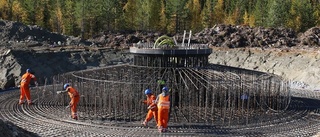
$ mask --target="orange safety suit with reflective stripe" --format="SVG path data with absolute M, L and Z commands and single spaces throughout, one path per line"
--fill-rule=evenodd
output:
M 166 129 L 167 127 L 167 125 L 169 118 L 170 101 L 169 95 L 163 96 L 163 94 L 159 94 L 161 95 L 158 95 L 158 105 L 157 103 L 158 109 L 158 128 L 162 128 Z
M 20 84 L 20 97 L 19 104 L 22 104 L 24 101 L 25 96 L 28 102 L 28 104 L 32 103 L 30 93 L 29 85 L 31 81 L 32 78 L 35 82 L 36 81 L 36 77 L 32 74 L 28 72 L 27 72 L 22 76 Z
M 150 121 L 152 118 L 153 116 L 157 124 L 157 117 L 158 113 L 157 115 L 158 111 L 157 104 L 155 103 L 156 97 L 156 96 L 152 94 L 148 94 L 150 95 L 147 95 L 147 100 L 144 101 L 145 105 L 146 103 L 148 107 L 148 112 L 147 114 L 144 122 L 146 122 L 146 123 Z
M 77 106 L 80 99 L 80 96 L 77 90 L 70 86 L 68 87 L 67 87 L 66 91 L 67 91 L 69 96 L 71 100 L 69 104 L 70 106 L 71 111 L 71 115 L 73 119 L 77 119 L 78 118 L 77 113 Z

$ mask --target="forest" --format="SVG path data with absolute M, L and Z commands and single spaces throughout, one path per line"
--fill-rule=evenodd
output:
M 191 30 L 195 32 L 215 26 L 217 24 L 246 25 L 252 27 L 279 27 L 290 28 L 298 32 L 302 32 L 312 27 L 320 25 L 320 0 L 0 0 L 0 19 L 20 22 L 29 25 L 36 25 L 45 28 L 50 31 L 67 35 L 80 36 L 83 38 L 90 38 L 102 32 L 132 32 L 136 31 L 153 32 L 159 32 L 171 34 L 183 32 L 183 30 Z

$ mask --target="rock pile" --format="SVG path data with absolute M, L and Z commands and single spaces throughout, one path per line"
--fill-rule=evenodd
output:
M 0 136 L 3 137 L 38 137 L 38 135 L 34 133 L 32 133 L 21 128 L 16 126 L 12 123 L 7 121 L 3 122 L 5 121 L 0 120 Z
M 50 32 L 40 27 L 36 26 L 28 26 L 18 22 L 0 20 L 0 33 L 1 31 L 0 37 L 1 41 L 1 45 L 6 45 L 10 46 L 14 44 L 22 43 L 30 45 L 30 44 L 35 45 L 52 44 L 55 42 L 61 41 L 66 41 L 67 37 L 65 36 Z
M 267 28 L 259 27 L 253 28 L 246 26 L 236 26 L 220 24 L 211 28 L 205 29 L 200 32 L 196 33 L 194 37 L 193 36 L 193 41 L 196 41 L 200 43 L 207 43 L 213 46 L 220 47 L 236 48 L 243 47 L 252 47 L 275 48 L 290 47 L 299 46 L 320 46 L 320 41 L 319 37 L 320 33 L 319 27 L 315 27 L 310 29 L 304 33 L 298 34 L 291 29 L 279 28 Z
M 193 35 L 191 39 L 192 43 L 206 43 L 213 46 L 220 47 L 236 48 L 243 47 L 252 47 L 275 48 L 301 46 L 320 46 L 320 27 L 314 27 L 303 33 L 297 33 L 291 29 L 281 28 L 271 28 L 257 27 L 253 28 L 248 26 L 236 26 L 232 25 L 218 24 L 211 28 L 207 28 Z M 20 45 L 19 48 L 25 47 L 25 45 L 30 46 L 43 46 L 80 45 L 104 47 L 123 48 L 127 48 L 134 43 L 143 42 L 153 42 L 160 36 L 164 33 L 139 32 L 129 32 L 119 33 L 105 32 L 95 36 L 87 40 L 83 40 L 79 37 L 68 36 L 50 32 L 38 26 L 29 26 L 16 22 L 0 20 L 0 45 L 5 45 L 9 46 Z M 179 33 L 174 35 L 178 42 L 182 42 L 183 38 L 183 34 Z
M 191 39 L 191 43 L 206 43 L 212 46 L 219 47 L 237 48 L 246 47 L 278 48 L 289 47 L 294 47 L 309 46 L 311 47 L 320 46 L 320 41 L 319 37 L 320 33 L 320 28 L 318 27 L 311 28 L 307 31 L 303 33 L 298 33 L 291 29 L 281 28 L 271 28 L 257 27 L 253 28 L 248 26 L 238 26 L 219 24 L 211 28 L 207 28 L 197 33 L 193 34 Z M 164 34 L 160 33 L 154 33 L 140 32 L 128 33 L 116 34 L 107 32 L 103 34 L 98 35 L 92 39 L 88 40 L 98 45 L 117 47 L 129 47 L 132 43 L 145 42 L 153 42 L 160 36 Z M 183 40 L 183 34 L 179 33 L 174 36 L 180 44 Z
M 311 28 L 304 33 L 299 37 L 300 43 L 300 45 L 318 46 L 320 45 L 320 28 L 318 27 L 315 27 Z

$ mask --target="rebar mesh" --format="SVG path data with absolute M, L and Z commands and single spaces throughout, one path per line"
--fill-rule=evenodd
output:
M 158 80 L 164 80 L 166 85 L 170 90 L 170 98 L 171 102 L 170 115 L 170 122 L 180 124 L 193 124 L 197 123 L 209 125 L 244 125 L 268 122 L 273 121 L 273 116 L 286 110 L 290 102 L 290 94 L 287 82 L 276 75 L 243 69 L 219 65 L 208 64 L 208 56 L 213 51 L 206 46 L 202 45 L 186 47 L 177 47 L 173 49 L 155 49 L 147 45 L 140 47 L 134 47 L 130 48 L 130 52 L 135 55 L 133 65 L 127 64 L 111 66 L 103 68 L 67 73 L 53 78 L 53 91 L 62 90 L 63 83 L 69 83 L 77 89 L 81 95 L 81 100 L 79 104 L 79 109 L 84 119 L 97 119 L 109 121 L 139 121 L 145 118 L 146 108 L 142 102 L 146 98 L 143 91 L 147 88 L 151 89 L 155 95 L 161 94 L 162 85 L 158 84 Z M 57 96 L 60 101 L 55 105 L 66 105 L 69 99 L 65 96 L 61 97 Z
M 63 83 L 70 83 L 81 93 L 81 100 L 79 106 L 79 111 L 86 115 L 82 116 L 89 119 L 97 119 L 112 121 L 136 121 L 144 118 L 146 111 L 146 107 L 141 103 L 141 99 L 145 99 L 144 90 L 148 88 L 152 89 L 154 94 L 160 94 L 160 86 L 157 82 L 158 77 L 165 80 L 167 85 L 170 89 L 171 105 L 170 122 L 183 124 L 198 123 L 221 125 L 247 124 L 261 122 L 266 122 L 272 119 L 272 115 L 266 113 L 267 111 L 280 112 L 286 109 L 290 101 L 290 95 L 287 87 L 287 83 L 277 76 L 263 73 L 234 68 L 225 69 L 225 67 L 216 65 L 210 65 L 204 68 L 171 68 L 151 67 L 127 65 L 120 65 L 97 69 L 75 72 L 57 76 L 54 79 L 55 90 L 61 90 Z M 57 105 L 66 105 L 68 98 L 62 97 Z

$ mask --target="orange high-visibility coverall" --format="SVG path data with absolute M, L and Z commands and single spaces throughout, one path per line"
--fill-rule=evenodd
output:
M 158 111 L 157 105 L 156 102 L 155 104 L 156 96 L 152 94 L 148 94 L 150 95 L 147 95 L 147 100 L 144 101 L 144 103 L 148 105 L 148 112 L 145 119 L 144 123 L 145 123 L 149 122 L 152 118 L 153 116 L 157 124 L 157 117 L 158 113 L 157 115 Z
M 165 129 L 166 131 L 167 127 L 167 126 L 169 118 L 170 101 L 169 95 L 163 96 L 163 94 L 159 94 L 158 97 L 158 105 L 157 103 L 158 109 L 158 126 L 159 130 Z
M 22 76 L 20 86 L 20 97 L 19 104 L 23 104 L 24 102 L 24 98 L 26 97 L 28 104 L 31 104 L 32 103 L 31 99 L 29 85 L 32 78 L 35 82 L 36 81 L 36 77 L 32 74 L 28 72 L 27 72 Z
M 71 117 L 74 119 L 78 119 L 77 112 L 77 105 L 80 99 L 80 96 L 77 90 L 70 86 L 68 87 L 67 87 L 66 91 L 67 91 L 69 96 L 71 100 L 69 104 L 70 105 L 71 113 Z

